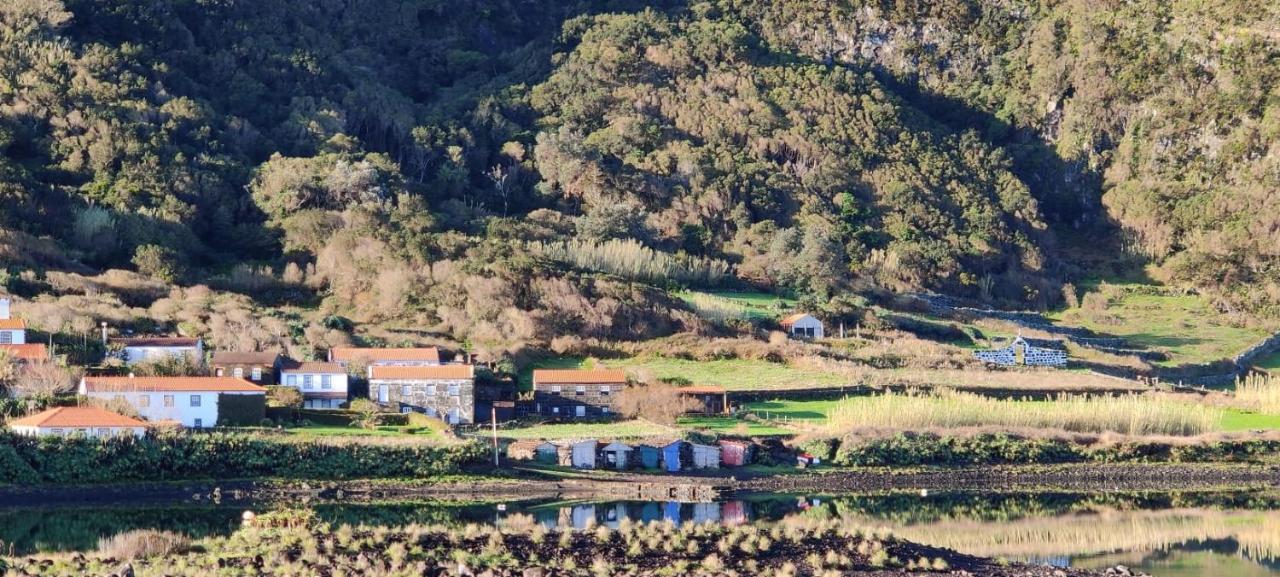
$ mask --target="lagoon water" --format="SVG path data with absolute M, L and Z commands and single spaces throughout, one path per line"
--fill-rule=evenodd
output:
M 1210 491 L 1204 492 L 1090 493 L 1046 492 L 997 493 L 935 492 L 926 496 L 902 492 L 815 496 L 759 494 L 714 503 L 525 501 L 461 504 L 434 502 L 362 503 L 317 503 L 310 505 L 320 519 L 336 524 L 401 525 L 411 523 L 494 523 L 583 529 L 599 524 L 616 526 L 628 518 L 633 522 L 767 523 L 792 515 L 835 517 L 868 529 L 885 529 L 910 540 L 986 557 L 1097 569 L 1123 564 L 1158 577 L 1216 575 L 1249 576 L 1280 576 L 1280 491 Z M 267 510 L 265 505 L 119 503 L 103 505 L 50 508 L 0 508 L 0 555 L 26 555 L 43 552 L 94 550 L 99 538 L 134 529 L 151 528 L 181 532 L 195 538 L 234 533 L 244 509 Z

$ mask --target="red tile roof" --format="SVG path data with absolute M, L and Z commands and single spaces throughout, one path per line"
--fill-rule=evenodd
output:
M 346 370 L 340 365 L 335 363 L 308 361 L 304 362 L 292 361 L 288 361 L 281 366 L 281 372 L 308 373 L 345 374 Z
M 20 318 L 9 318 L 5 319 L 0 319 L 0 330 L 26 330 L 26 324 L 24 320 Z
M 599 369 L 540 369 L 533 371 L 533 381 L 534 385 L 545 384 L 626 384 L 627 380 L 625 372 L 621 370 Z
M 126 338 L 111 338 L 110 342 L 115 343 L 119 343 L 127 347 L 195 347 L 199 342 L 199 338 L 175 337 L 128 337 Z
M 676 392 L 684 394 L 722 394 L 726 393 L 726 389 L 723 387 L 707 385 L 703 385 L 699 386 L 690 386 L 678 388 Z
M 60 407 L 52 408 L 40 413 L 10 422 L 11 427 L 21 426 L 55 428 L 87 428 L 110 427 L 145 427 L 146 423 L 137 419 L 91 406 L 81 407 Z
M 789 327 L 794 325 L 794 323 L 809 315 L 806 313 L 795 313 L 784 318 L 780 321 L 780 325 L 784 327 Z
M 25 361 L 44 360 L 49 360 L 50 354 L 45 344 L 33 343 L 31 344 L 4 344 L 0 345 L 0 350 L 7 350 L 14 359 Z
M 171 391 L 186 392 L 258 392 L 265 393 L 266 389 L 241 378 L 229 377 L 84 377 L 83 382 L 86 392 L 167 392 Z
M 417 361 L 440 362 L 440 350 L 436 347 L 410 348 L 368 348 L 346 347 L 335 347 L 330 350 L 330 360 L 335 362 L 344 361 L 366 360 L 371 361 Z
M 474 365 L 452 364 L 454 365 L 424 366 L 376 366 L 370 367 L 370 379 L 398 380 L 419 380 L 474 379 Z

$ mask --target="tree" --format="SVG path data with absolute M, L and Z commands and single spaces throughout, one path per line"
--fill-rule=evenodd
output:
M 14 396 L 25 398 L 48 399 L 73 391 L 77 382 L 76 375 L 69 369 L 52 362 L 40 362 L 27 365 L 20 370 L 16 379 L 10 388 Z
M 696 401 L 679 393 L 677 387 L 665 384 L 629 385 L 618 397 L 617 406 L 620 413 L 629 418 L 642 418 L 658 424 L 671 425 L 675 424 L 678 418 L 696 407 Z
M 284 407 L 296 409 L 302 407 L 304 400 L 302 393 L 297 388 L 289 386 L 267 386 L 268 394 L 268 405 L 274 407 Z
M 175 282 L 184 275 L 184 268 L 182 264 L 180 255 L 172 249 L 158 245 L 141 245 L 136 250 L 132 262 L 140 273 L 150 276 L 156 279 L 170 283 Z

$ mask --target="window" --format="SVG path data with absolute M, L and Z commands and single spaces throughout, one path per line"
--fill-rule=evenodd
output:
M 599 394 L 603 396 L 608 396 L 610 393 L 610 387 L 606 385 L 602 385 L 599 389 Z
M 448 387 L 448 394 L 452 396 L 460 396 L 460 385 L 456 384 L 449 384 Z
M 557 385 L 553 386 L 552 386 L 550 390 L 550 394 L 555 395 L 560 395 L 562 390 L 561 386 Z
M 401 408 L 401 413 L 407 414 L 413 412 L 413 411 L 412 407 L 406 405 L 402 405 Z
M 55 429 L 51 429 L 51 433 L 55 435 L 62 435 L 63 433 L 63 429 L 59 428 L 53 428 Z
M 286 385 L 293 386 L 297 386 L 297 375 L 293 374 L 287 374 L 285 377 Z
M 586 393 L 586 387 L 582 385 L 580 385 L 576 387 L 575 391 L 575 395 L 578 396 L 584 396 Z
M 575 412 L 577 417 L 585 417 L 586 413 L 586 407 L 581 405 L 575 407 Z
M 253 367 L 251 371 L 251 379 L 254 381 L 261 381 L 262 379 L 263 371 L 261 367 Z
M 560 407 L 552 407 L 552 413 L 555 414 L 559 414 L 560 412 Z
M 97 436 L 105 437 L 110 435 L 111 433 L 109 428 L 98 428 L 97 431 Z
M 144 394 L 139 396 L 138 405 L 139 407 L 144 408 L 150 407 L 150 395 Z
M 175 395 L 163 395 L 163 407 L 175 407 Z
M 190 395 L 190 402 L 189 407 L 201 407 L 201 403 L 202 399 L 200 395 Z
M 196 428 L 203 428 L 203 420 L 200 418 L 196 418 L 193 422 L 193 427 Z
M 303 376 L 303 389 L 313 389 L 313 376 L 309 374 Z
M 402 385 L 401 392 L 401 397 L 407 397 L 411 396 L 412 392 L 412 387 L 409 385 Z
M 432 407 L 428 407 L 423 411 L 426 415 L 434 418 L 437 414 L 437 410 Z
M 426 387 L 426 394 L 429 396 L 435 396 L 437 393 L 437 389 L 435 384 L 427 384 Z
M 242 367 L 237 367 L 233 369 L 233 376 L 237 378 L 243 378 L 244 375 L 244 371 Z
M 10 331 L 0 331 L 0 344 L 13 344 L 13 333 Z
M 608 407 L 602 407 L 601 410 L 602 414 L 606 415 L 610 413 L 610 411 Z
M 328 390 L 332 388 L 331 375 L 326 374 L 321 376 L 321 389 Z

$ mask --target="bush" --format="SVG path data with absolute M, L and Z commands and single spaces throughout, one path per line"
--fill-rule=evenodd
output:
M 297 439 L 239 433 L 232 434 L 166 435 L 139 439 L 128 437 L 103 439 L 72 437 L 28 437 L 0 432 L 0 482 L 15 484 L 59 483 L 91 483 L 209 479 L 285 478 L 308 479 L 402 478 L 428 477 L 453 472 L 462 464 L 484 461 L 486 454 L 482 443 L 464 443 L 446 446 L 417 443 L 369 440 Z
M 131 560 L 165 556 L 184 553 L 190 548 L 190 541 L 187 537 L 174 532 L 149 529 L 141 529 L 118 534 L 111 537 L 99 539 L 98 552 L 105 557 L 120 560 Z
M 220 394 L 218 398 L 218 426 L 250 426 L 258 424 L 265 418 L 266 401 L 263 395 L 242 395 Z

